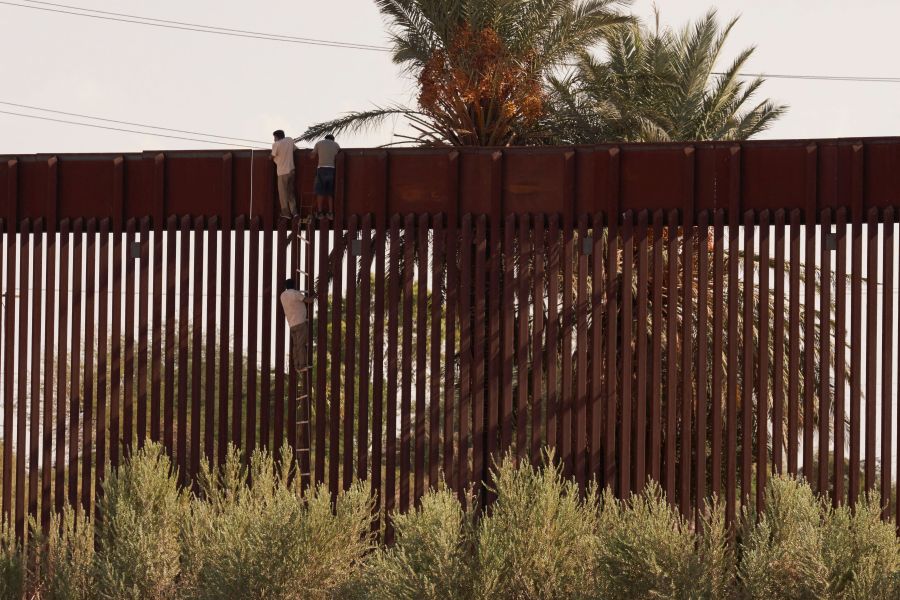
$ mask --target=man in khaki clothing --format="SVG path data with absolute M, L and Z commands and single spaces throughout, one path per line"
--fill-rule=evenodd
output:
M 281 212 L 282 216 L 290 218 L 297 215 L 297 210 L 295 196 L 295 168 L 293 155 L 294 143 L 291 138 L 286 138 L 283 130 L 277 130 L 273 133 L 274 141 L 271 152 L 272 160 L 276 163 L 277 183 Z
M 306 297 L 304 293 L 296 289 L 292 278 L 288 278 L 285 282 L 285 289 L 279 297 L 290 329 L 291 347 L 295 367 L 299 372 L 311 366 L 307 363 L 308 335 L 309 324 L 308 326 Z

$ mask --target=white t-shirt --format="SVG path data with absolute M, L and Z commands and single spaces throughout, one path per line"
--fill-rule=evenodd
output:
M 276 165 L 277 171 L 277 175 L 288 175 L 295 169 L 293 157 L 294 144 L 293 139 L 286 137 L 272 144 L 272 158 Z
M 307 322 L 307 309 L 305 301 L 306 297 L 303 293 L 297 290 L 287 289 L 281 293 L 280 298 L 289 326 L 293 327 Z

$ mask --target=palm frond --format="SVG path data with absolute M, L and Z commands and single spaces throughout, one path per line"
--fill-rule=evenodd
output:
M 384 17 L 388 19 L 394 45 L 394 55 L 393 59 L 396 64 L 407 65 L 409 69 L 420 67 L 429 58 L 431 51 L 434 47 L 436 35 L 432 24 L 423 14 L 420 0 L 375 0 L 376 6 Z
M 408 118 L 412 118 L 422 114 L 414 110 L 400 106 L 381 108 L 377 107 L 367 111 L 354 111 L 335 119 L 310 126 L 296 141 L 311 141 L 319 138 L 328 133 L 337 134 L 341 133 L 348 134 L 357 133 L 378 126 L 386 119 L 393 116 L 400 116 Z
M 604 57 L 596 59 L 582 54 L 578 56 L 575 73 L 570 78 L 548 80 L 547 88 L 552 108 L 549 121 L 572 138 L 564 140 L 573 143 L 592 143 L 618 141 L 688 141 L 714 139 L 743 140 L 755 135 L 770 125 L 786 111 L 784 106 L 767 99 L 748 111 L 744 107 L 764 81 L 742 82 L 738 75 L 754 51 L 752 47 L 740 52 L 721 75 L 713 76 L 727 38 L 738 22 L 734 18 L 720 27 L 715 10 L 710 10 L 705 16 L 676 33 L 660 26 L 658 12 L 655 30 L 638 23 L 619 24 L 610 28 L 606 36 Z M 579 119 L 580 131 L 573 131 L 571 126 L 573 109 L 592 114 Z

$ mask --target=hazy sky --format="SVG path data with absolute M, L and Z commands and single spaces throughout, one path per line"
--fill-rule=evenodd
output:
M 0 101 L 267 142 L 273 129 L 281 128 L 296 136 L 310 124 L 349 110 L 412 100 L 415 85 L 392 64 L 388 53 L 323 47 L 223 36 L 92 19 L 7 5 L 0 5 Z M 725 54 L 727 61 L 748 44 L 759 46 L 747 70 L 772 73 L 900 77 L 896 59 L 896 25 L 900 20 L 900 3 L 895 0 L 867 0 L 863 4 L 832 0 L 730 0 L 716 2 L 722 20 L 742 14 Z M 58 3 L 156 18 L 279 34 L 379 45 L 387 43 L 383 23 L 371 0 L 228 2 L 208 0 L 52 0 Z M 900 83 L 878 83 L 771 80 L 762 88 L 763 94 L 791 105 L 790 112 L 764 136 L 771 138 L 841 137 L 900 135 Z M 216 148 L 221 146 L 68 125 L 0 114 L 0 153 L 135 151 L 146 149 Z M 712 0 L 679 0 L 675 2 L 658 1 L 663 23 L 679 27 L 707 12 Z M 375 145 L 391 141 L 392 125 L 343 141 L 345 146 Z M 81 121 L 87 119 L 44 113 L 0 103 L 0 110 Z M 638 0 L 631 10 L 642 17 L 651 16 L 652 2 Z M 2 0 L 25 5 L 50 7 L 21 0 Z

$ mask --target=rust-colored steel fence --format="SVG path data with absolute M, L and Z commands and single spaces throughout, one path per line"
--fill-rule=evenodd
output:
M 713 492 L 724 498 L 729 519 L 747 502 L 761 504 L 766 480 L 775 472 L 800 473 L 835 502 L 853 502 L 861 490 L 880 490 L 887 518 L 900 510 L 897 500 L 898 382 L 897 222 L 900 218 L 900 140 L 823 141 L 469 151 L 345 151 L 339 160 L 336 221 L 314 220 L 304 233 L 313 243 L 298 254 L 287 241 L 304 225 L 275 218 L 269 157 L 241 152 L 8 158 L 0 166 L 7 202 L 1 214 L 2 511 L 23 531 L 28 514 L 44 521 L 69 502 L 91 508 L 106 469 L 149 440 L 162 441 L 188 484 L 204 460 L 221 461 L 230 442 L 243 449 L 299 447 L 303 484 L 323 482 L 335 493 L 357 477 L 370 481 L 382 515 L 407 508 L 443 478 L 462 495 L 470 484 L 489 479 L 493 461 L 506 452 L 538 462 L 547 444 L 581 486 L 595 479 L 624 497 L 655 478 L 687 515 Z M 307 429 L 278 295 L 299 265 L 313 265 L 312 396 Z M 299 152 L 298 193 L 309 193 L 311 166 Z

